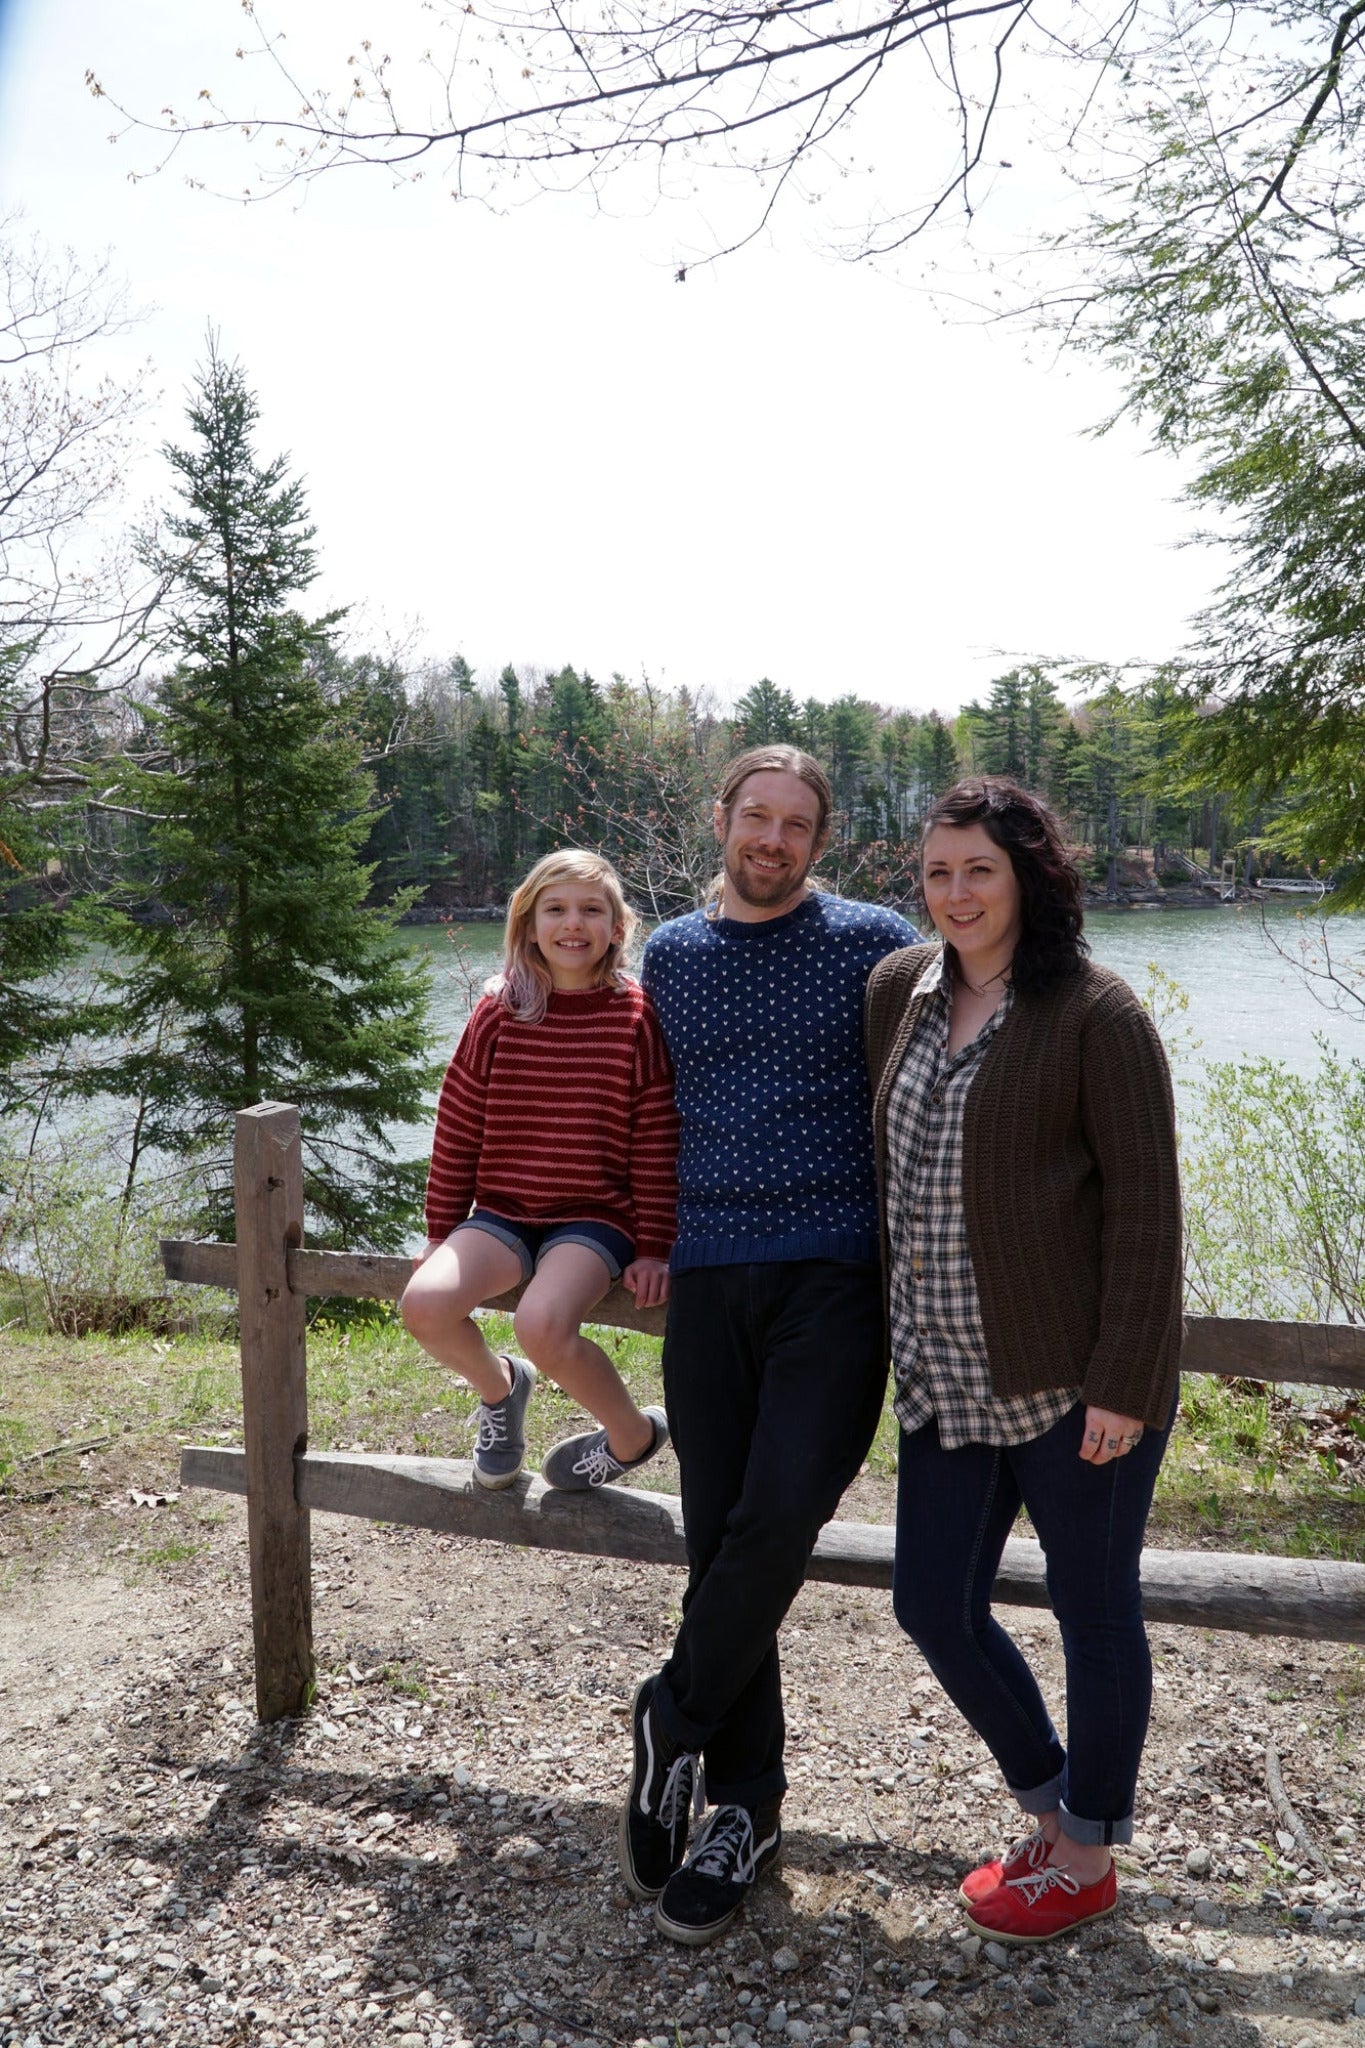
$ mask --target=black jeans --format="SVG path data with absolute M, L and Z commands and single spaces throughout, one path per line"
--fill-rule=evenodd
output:
M 1150 1712 L 1151 1663 L 1141 1608 L 1139 1565 L 1146 1519 L 1170 1429 L 1147 1429 L 1135 1450 L 1100 1467 L 1079 1458 L 1085 1411 L 1079 1403 L 1051 1428 L 1027 1442 L 1007 1447 L 972 1444 L 944 1450 L 935 1420 L 901 1438 L 893 1601 L 898 1621 L 920 1649 L 939 1682 L 993 1754 L 1013 1795 L 1030 1815 L 1060 1809 L 1060 1825 L 1072 1839 L 1092 1844 L 1130 1841 L 1137 1775 Z M 1061 1631 L 1066 1670 L 1068 1745 L 1063 1748 L 1028 1664 L 990 1610 L 991 1590 L 1003 1547 L 1022 1503 L 1028 1509 L 1045 1555 L 1049 1597 Z
M 710 1799 L 752 1807 L 781 1796 L 787 1784 L 782 1762 L 785 1731 L 776 1635 L 802 1580 L 817 1535 L 863 1462 L 879 1418 L 886 1379 L 880 1273 L 874 1265 L 803 1261 L 743 1264 L 685 1271 L 672 1279 L 663 1360 L 668 1419 L 679 1463 L 690 1574 L 678 1636 L 654 1695 L 663 1728 L 676 1743 L 703 1754 Z

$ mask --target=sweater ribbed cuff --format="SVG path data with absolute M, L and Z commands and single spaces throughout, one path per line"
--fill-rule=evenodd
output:
M 878 1264 L 880 1253 L 877 1229 L 832 1231 L 808 1228 L 781 1234 L 752 1234 L 680 1236 L 672 1254 L 671 1269 L 676 1273 L 696 1268 L 726 1265 L 827 1259 L 842 1263 Z

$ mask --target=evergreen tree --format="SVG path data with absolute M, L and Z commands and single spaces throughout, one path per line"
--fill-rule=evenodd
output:
M 126 797 L 149 815 L 157 899 L 171 915 L 152 922 L 123 918 L 115 938 L 122 963 L 107 978 L 127 1048 L 100 1073 L 102 1087 L 143 1104 L 139 1145 L 190 1166 L 201 1190 L 200 1220 L 216 1233 L 231 1230 L 231 1123 L 235 1110 L 274 1098 L 300 1106 L 310 1231 L 345 1244 L 396 1249 L 415 1218 L 423 1167 L 393 1159 L 392 1127 L 423 1118 L 427 1067 L 426 971 L 394 945 L 391 928 L 403 897 L 381 912 L 364 907 L 371 871 L 359 857 L 373 818 L 373 791 L 354 739 L 342 736 L 311 663 L 325 647 L 331 620 L 307 621 L 287 605 L 315 574 L 302 490 L 281 457 L 262 465 L 252 449 L 258 408 L 238 365 L 223 362 L 213 341 L 189 411 L 192 444 L 167 450 L 182 504 L 145 552 L 169 585 L 170 642 L 180 658 L 151 716 L 168 771 L 124 770 Z
M 931 712 L 920 728 L 918 765 L 923 787 L 924 808 L 954 785 L 962 772 L 952 730 L 936 712 Z
M 783 689 L 767 678 L 762 678 L 737 700 L 733 714 L 736 744 L 745 748 L 782 743 L 798 743 L 802 721 L 796 702 L 790 691 Z

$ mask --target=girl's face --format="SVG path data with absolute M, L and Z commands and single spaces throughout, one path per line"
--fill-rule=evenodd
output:
M 537 896 L 533 908 L 531 934 L 548 968 L 554 989 L 566 992 L 584 991 L 598 985 L 601 965 L 611 945 L 623 937 L 623 927 L 613 920 L 612 908 L 604 890 L 594 884 L 568 879 L 547 885 Z
M 1021 890 L 1008 854 L 979 823 L 963 827 L 937 826 L 928 835 L 923 852 L 922 885 L 925 904 L 935 928 L 955 949 L 969 981 L 999 972 L 1011 959 L 1021 931 Z

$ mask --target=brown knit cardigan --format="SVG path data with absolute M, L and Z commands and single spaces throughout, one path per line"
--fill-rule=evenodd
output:
M 966 1103 L 963 1143 L 963 1203 L 993 1388 L 1001 1398 L 1075 1384 L 1086 1403 L 1164 1426 L 1176 1387 L 1182 1338 L 1182 1230 L 1173 1095 L 1164 1051 L 1153 1023 L 1126 982 L 1105 968 L 1088 963 L 1043 995 L 1018 994 L 986 1052 Z M 887 1104 L 917 1016 L 916 983 L 938 948 L 922 944 L 884 957 L 869 979 L 864 1012 L 882 1212 L 883 1268 L 890 1271 L 886 1231 Z

